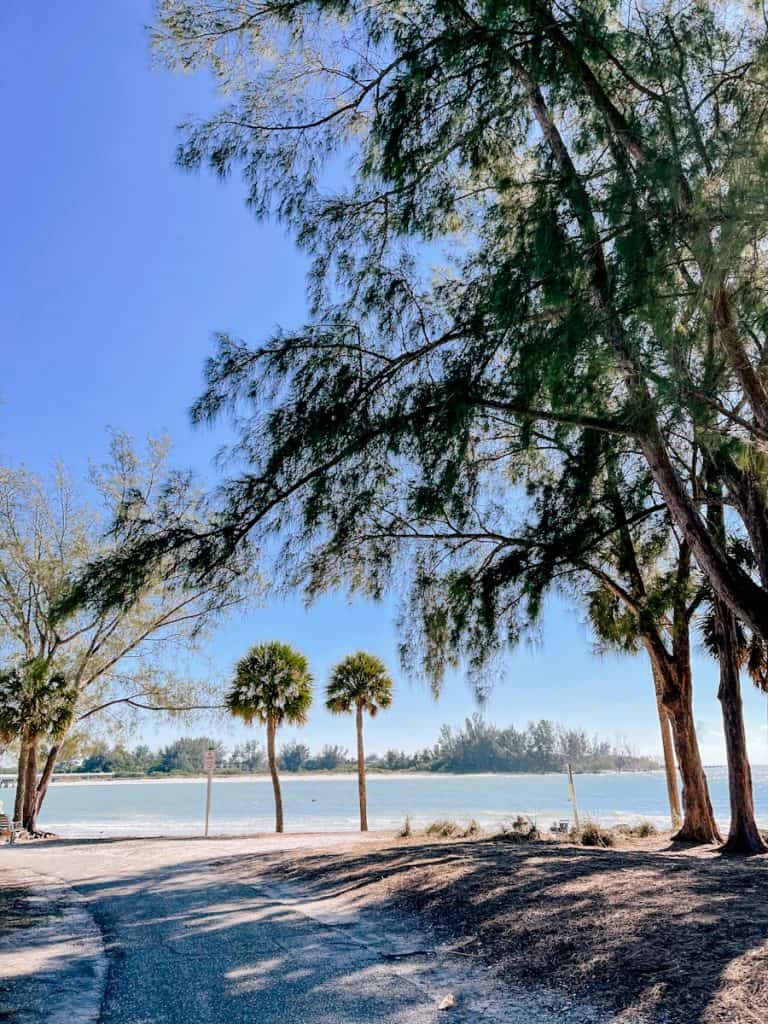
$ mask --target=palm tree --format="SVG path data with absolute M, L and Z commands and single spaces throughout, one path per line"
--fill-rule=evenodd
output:
M 347 657 L 333 669 L 326 689 L 326 707 L 330 712 L 340 714 L 349 713 L 354 709 L 356 716 L 358 779 L 361 831 L 368 831 L 367 814 L 365 764 L 363 737 L 363 714 L 365 710 L 374 717 L 379 710 L 388 708 L 392 702 L 392 682 L 382 661 L 375 656 L 364 652 L 358 652 Z
M 35 834 L 39 806 L 37 798 L 37 750 L 39 742 L 45 737 L 60 739 L 71 724 L 77 693 L 65 676 L 58 672 L 51 673 L 48 661 L 42 657 L 25 662 L 20 667 L 0 672 L 0 742 L 6 744 L 18 738 L 21 746 L 14 816 L 30 834 Z
M 226 699 L 226 705 L 231 713 L 243 719 L 249 724 L 255 719 L 267 726 L 267 752 L 274 793 L 277 834 L 284 831 L 282 801 L 275 748 L 276 729 L 283 724 L 305 725 L 312 700 L 312 679 L 305 656 L 288 645 L 275 641 L 254 646 L 237 664 L 235 677 Z

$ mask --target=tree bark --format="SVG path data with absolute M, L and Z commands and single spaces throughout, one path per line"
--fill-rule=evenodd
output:
M 39 740 L 36 738 L 29 741 L 27 750 L 26 771 L 22 818 L 23 827 L 31 834 L 36 833 L 36 821 L 37 817 L 36 804 L 36 797 L 38 746 Z
M 672 719 L 675 744 L 681 774 L 683 801 L 683 825 L 673 838 L 681 841 L 700 844 L 719 843 L 722 838 L 714 816 L 696 734 L 692 705 L 689 699 L 684 699 Z
M 363 706 L 358 702 L 356 709 L 357 756 L 358 783 L 360 818 L 360 829 L 362 833 L 368 831 L 365 761 L 363 735 Z
M 271 717 L 267 723 L 267 753 L 274 794 L 275 810 L 275 832 L 284 833 L 283 806 L 275 749 L 276 722 Z
M 765 853 L 768 849 L 755 823 L 752 780 L 744 727 L 740 680 L 739 647 L 735 616 L 719 598 L 715 598 L 714 605 L 719 650 L 720 680 L 718 695 L 722 710 L 727 755 L 731 820 L 728 838 L 723 848 L 724 852 L 744 854 Z
M 683 828 L 683 823 L 672 734 L 673 725 L 671 716 L 664 706 L 663 699 L 663 686 L 656 670 L 652 663 L 657 710 L 661 735 L 669 806 L 672 829 L 676 832 Z
M 28 747 L 26 738 L 22 737 L 18 761 L 16 790 L 13 817 L 14 821 L 21 822 L 23 818 L 26 781 Z
M 662 689 L 663 704 L 670 717 L 675 749 L 681 777 L 683 812 L 682 826 L 673 838 L 682 841 L 700 844 L 709 844 L 721 841 L 721 836 L 714 816 L 696 734 L 692 700 L 692 681 L 689 663 L 683 663 L 681 658 L 676 664 L 671 658 L 662 659 L 654 648 L 648 648 L 656 677 Z
M 39 781 L 37 785 L 36 796 L 36 814 L 39 815 L 54 771 L 58 756 L 61 750 L 63 739 L 53 743 L 50 749 Z

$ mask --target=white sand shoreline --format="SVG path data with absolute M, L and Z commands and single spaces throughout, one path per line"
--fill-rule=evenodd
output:
M 115 785 L 199 784 L 207 780 L 204 774 L 192 776 L 169 776 L 126 778 L 103 775 L 96 777 L 68 773 L 54 776 L 51 784 L 72 786 Z M 501 779 L 505 778 L 518 779 L 562 777 L 562 772 L 495 772 L 473 773 L 423 772 L 384 773 L 370 772 L 366 775 L 369 782 L 378 780 L 401 781 L 408 779 L 437 780 L 449 778 L 460 779 Z M 298 773 L 280 772 L 281 780 L 285 782 L 321 782 L 356 781 L 356 772 L 336 773 Z M 213 775 L 214 783 L 254 783 L 272 784 L 268 774 Z M 593 776 L 605 777 L 620 776 L 653 776 L 662 774 L 661 768 L 635 771 L 613 771 L 576 773 L 584 777 Z

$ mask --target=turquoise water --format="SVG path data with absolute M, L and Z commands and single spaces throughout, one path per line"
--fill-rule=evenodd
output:
M 540 827 L 548 828 L 554 819 L 570 817 L 567 785 L 564 775 L 497 774 L 483 775 L 371 776 L 368 781 L 369 824 L 373 828 L 395 828 L 410 814 L 414 825 L 422 825 L 442 816 L 462 821 L 474 818 L 489 828 L 522 813 L 535 819 Z M 201 832 L 205 798 L 205 780 L 57 782 L 51 786 L 40 820 L 40 826 L 65 836 L 186 834 Z M 589 774 L 575 776 L 579 811 L 607 825 L 648 818 L 663 826 L 667 824 L 666 788 L 662 772 Z M 286 827 L 288 831 L 341 830 L 358 827 L 356 776 L 307 776 L 283 778 Z M 212 833 L 242 833 L 268 831 L 274 827 L 271 783 L 267 777 L 213 781 L 211 828 Z M 727 778 L 724 767 L 707 769 L 716 816 L 726 824 L 728 819 Z M 756 810 L 761 823 L 768 824 L 768 766 L 754 768 Z M 13 789 L 2 789 L 0 795 L 7 811 L 13 807 Z

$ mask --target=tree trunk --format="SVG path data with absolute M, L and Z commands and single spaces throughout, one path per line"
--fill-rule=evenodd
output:
M 655 675 L 661 685 L 664 706 L 670 716 L 675 749 L 681 777 L 683 808 L 683 825 L 676 834 L 675 839 L 691 843 L 708 844 L 721 841 L 721 837 L 715 820 L 697 740 L 692 700 L 692 681 L 689 663 L 675 663 L 660 660 L 653 650 L 649 649 Z
M 663 687 L 657 671 L 652 662 L 656 702 L 660 728 L 671 822 L 673 831 L 679 831 L 683 826 L 683 819 L 681 809 L 672 733 L 672 720 L 663 703 Z
M 727 755 L 731 820 L 728 838 L 723 848 L 724 852 L 746 854 L 765 853 L 768 849 L 755 823 L 751 771 L 746 744 L 740 683 L 739 650 L 736 620 L 732 612 L 719 598 L 715 598 L 714 605 L 718 637 L 720 676 L 718 695 L 722 710 Z
M 37 786 L 36 803 L 36 812 L 39 816 L 57 760 L 59 754 L 64 740 L 60 740 L 53 743 L 49 751 L 44 768 Z
M 368 831 L 365 762 L 363 736 L 363 706 L 358 702 L 356 710 L 357 756 L 358 782 L 360 817 L 360 829 L 362 833 Z
M 31 834 L 36 833 L 36 821 L 37 817 L 36 798 L 38 741 L 36 737 L 28 743 L 22 819 L 23 827 Z
M 276 722 L 270 718 L 267 724 L 267 749 L 268 759 L 274 794 L 276 824 L 274 829 L 278 833 L 283 833 L 284 829 L 282 800 L 275 749 Z
M 24 811 L 24 802 L 26 781 L 28 746 L 26 738 L 22 737 L 18 761 L 16 790 L 13 816 L 13 820 L 17 822 L 22 822 Z
M 715 819 L 699 749 L 691 700 L 685 699 L 673 716 L 672 720 L 676 751 L 681 774 L 683 801 L 683 825 L 674 838 L 680 841 L 702 844 L 721 842 L 721 836 Z

